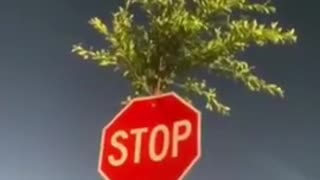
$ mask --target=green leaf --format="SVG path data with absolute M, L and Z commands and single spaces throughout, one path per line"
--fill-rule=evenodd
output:
M 102 67 L 110 67 L 122 73 L 123 77 L 129 80 L 133 91 L 132 96 L 141 96 L 152 95 L 158 87 L 162 92 L 171 91 L 172 86 L 182 81 L 181 87 L 184 93 L 189 94 L 183 97 L 191 100 L 189 96 L 201 97 L 205 102 L 205 106 L 208 110 L 217 112 L 224 115 L 228 115 L 231 108 L 219 102 L 218 92 L 214 89 L 209 87 L 206 81 L 193 78 L 186 78 L 194 71 L 203 70 L 239 82 L 251 92 L 262 92 L 273 96 L 284 97 L 284 90 L 274 83 L 268 83 L 254 72 L 254 68 L 245 61 L 239 60 L 239 55 L 253 46 L 263 47 L 267 45 L 277 45 L 292 44 L 297 42 L 297 37 L 294 29 L 284 29 L 278 21 L 267 23 L 258 21 L 257 17 L 270 15 L 276 12 L 275 6 L 268 1 L 264 2 L 254 2 L 247 0 L 192 0 L 192 6 L 188 6 L 191 1 L 179 0 L 125 0 L 124 5 L 119 7 L 112 17 L 109 27 L 98 17 L 94 17 L 89 20 L 89 25 L 107 41 L 103 48 L 86 48 L 81 44 L 74 45 L 71 52 L 77 55 L 84 60 L 91 61 Z M 146 17 L 147 23 L 142 24 L 134 18 L 134 8 L 139 8 Z

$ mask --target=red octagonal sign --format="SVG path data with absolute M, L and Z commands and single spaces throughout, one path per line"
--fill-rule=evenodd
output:
M 175 93 L 171 92 L 157 96 L 153 96 L 142 98 L 137 98 L 131 101 L 103 130 L 101 144 L 99 163 L 98 171 L 107 180 L 182 180 L 187 173 L 200 157 L 201 153 L 201 115 L 199 111 L 186 102 Z

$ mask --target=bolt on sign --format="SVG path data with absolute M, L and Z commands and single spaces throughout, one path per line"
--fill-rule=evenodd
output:
M 182 180 L 201 156 L 201 116 L 200 112 L 185 101 L 176 94 L 172 92 L 160 95 L 133 99 L 103 130 L 102 135 L 98 170 L 101 176 L 106 180 Z

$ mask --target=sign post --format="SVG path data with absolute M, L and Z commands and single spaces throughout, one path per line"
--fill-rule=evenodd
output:
M 98 171 L 105 180 L 182 180 L 201 156 L 201 115 L 199 111 L 186 102 L 176 94 L 172 92 L 160 95 L 134 99 L 103 129 L 101 143 Z

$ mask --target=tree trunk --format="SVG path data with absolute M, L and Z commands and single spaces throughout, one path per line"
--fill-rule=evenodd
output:
M 152 95 L 158 95 L 162 94 L 161 87 L 161 79 L 159 78 L 157 82 L 156 87 L 154 89 L 154 94 Z

